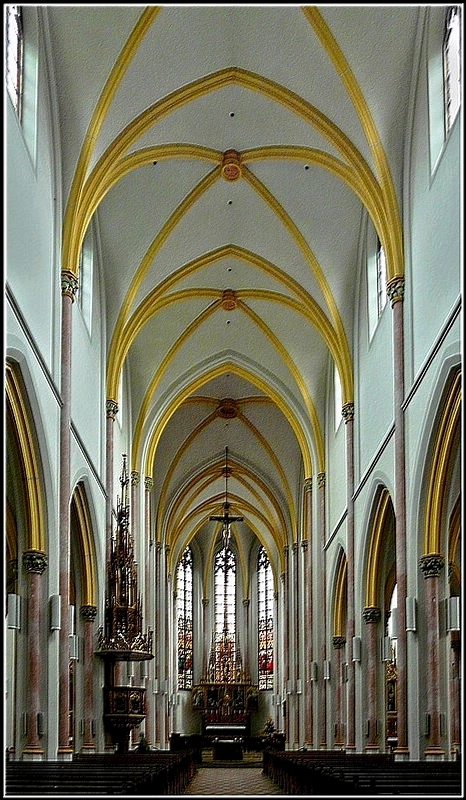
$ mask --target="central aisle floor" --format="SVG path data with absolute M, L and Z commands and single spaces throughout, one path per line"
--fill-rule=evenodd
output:
M 235 797 L 241 795 L 258 795 L 265 796 L 283 794 L 282 790 L 269 778 L 262 773 L 262 766 L 242 767 L 204 767 L 200 766 L 196 774 L 186 788 L 183 794 L 199 796 L 226 796 Z

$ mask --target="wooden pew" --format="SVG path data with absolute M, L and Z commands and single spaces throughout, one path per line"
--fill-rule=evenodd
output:
M 418 761 L 396 762 L 392 754 L 349 754 L 339 751 L 289 751 L 282 753 L 270 750 L 264 753 L 264 773 L 273 779 L 286 794 L 305 795 L 342 795 L 411 794 L 427 795 L 440 794 L 461 794 L 461 783 L 462 775 L 460 762 L 440 762 Z
M 145 754 L 133 753 L 113 755 L 109 754 L 77 755 L 72 762 L 6 762 L 5 795 L 37 794 L 66 795 L 100 794 L 157 795 L 175 795 L 183 792 L 196 770 L 195 750 L 172 755 L 167 750 Z

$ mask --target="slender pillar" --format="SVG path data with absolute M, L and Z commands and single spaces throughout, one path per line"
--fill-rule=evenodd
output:
M 427 708 L 429 723 L 429 733 L 427 739 L 427 745 L 424 751 L 426 760 L 444 759 L 446 753 L 441 746 L 440 709 L 439 639 L 440 635 L 439 626 L 439 575 L 444 566 L 445 561 L 443 556 L 438 554 L 424 555 L 420 561 L 419 565 L 424 575 L 426 600 L 425 607 L 427 627 Z
M 250 669 L 249 640 L 250 642 L 250 618 L 249 614 L 250 608 L 250 598 L 244 598 L 243 603 L 244 615 L 243 613 L 244 636 L 243 663 L 243 667 L 245 674 L 249 676 L 251 674 Z
M 460 637 L 458 631 L 452 631 L 451 634 L 450 693 L 451 714 L 450 725 L 451 755 L 453 759 L 459 758 L 461 750 L 461 735 L 460 716 L 461 698 L 460 683 L 461 667 L 460 663 L 461 645 Z
M 407 578 L 406 534 L 406 494 L 404 404 L 405 387 L 404 376 L 404 322 L 403 318 L 404 278 L 396 277 L 387 284 L 387 294 L 390 299 L 393 311 L 394 393 L 394 409 L 395 429 L 394 438 L 395 460 L 395 507 L 396 529 L 396 570 L 397 592 L 397 731 L 398 741 L 394 756 L 399 760 L 407 760 L 409 756 L 407 722 L 407 700 L 408 696 L 406 614 Z
M 144 480 L 144 542 L 145 562 L 145 614 L 147 623 L 151 618 L 151 599 L 154 593 L 150 578 L 151 562 L 151 558 L 153 547 L 153 542 L 151 536 L 151 492 L 153 485 L 153 481 L 151 477 L 146 476 Z M 145 675 L 146 673 L 146 707 L 145 730 L 145 737 L 149 746 L 153 745 L 154 715 L 154 700 L 152 691 L 153 683 L 151 675 L 152 671 L 152 660 L 146 663 Z
M 362 615 L 367 627 L 367 686 L 368 708 L 368 732 L 365 750 L 369 752 L 379 752 L 380 746 L 378 739 L 377 722 L 377 675 L 378 657 L 377 659 L 378 624 L 381 618 L 381 612 L 379 607 L 365 607 Z
M 59 707 L 58 760 L 71 760 L 73 750 L 69 742 L 69 708 L 70 704 L 69 673 L 69 640 L 70 630 L 69 607 L 70 534 L 70 435 L 71 413 L 71 374 L 72 306 L 78 286 L 78 280 L 71 271 L 63 270 L 61 276 L 62 300 L 61 333 L 61 401 L 60 426 L 60 467 L 59 490 L 59 591 L 61 598 L 62 613 L 61 626 L 59 634 Z
M 301 659 L 299 630 L 301 615 L 301 609 L 299 603 L 299 553 L 298 544 L 296 541 L 293 545 L 293 630 L 294 651 L 295 655 L 293 666 L 293 676 L 292 676 L 294 691 L 293 695 L 294 705 L 294 738 L 295 746 L 299 746 L 300 738 L 300 713 L 299 704 L 300 696 L 298 693 L 298 682 L 300 679 L 300 663 Z
M 114 430 L 113 426 L 118 410 L 118 405 L 116 401 L 108 399 L 106 403 L 106 564 L 109 565 L 111 558 L 111 546 L 113 530 L 112 518 L 113 506 L 113 472 Z
M 141 543 L 141 538 L 144 543 L 144 537 L 140 537 L 139 532 L 139 495 L 138 491 L 139 481 L 139 473 L 136 471 L 131 471 L 130 476 L 130 489 L 131 493 L 130 504 L 130 531 L 136 563 L 140 563 Z M 128 672 L 131 677 L 129 681 L 130 685 L 136 685 L 140 684 L 141 669 L 144 663 L 128 663 Z M 139 741 L 139 730 L 137 725 L 131 729 L 131 743 L 135 748 Z M 147 716 L 147 697 L 145 697 L 145 708 Z M 145 573 L 144 578 L 143 590 L 147 584 L 145 582 Z M 143 591 L 143 598 L 147 592 Z M 144 545 L 141 550 L 144 552 Z M 147 566 L 147 559 L 145 559 L 146 564 Z M 145 735 L 146 740 L 148 735 Z
M 353 502 L 354 488 L 354 449 L 353 445 L 354 403 L 346 403 L 342 409 L 342 415 L 345 421 L 346 439 L 346 471 L 347 493 L 346 503 L 347 507 L 347 517 L 346 521 L 347 531 L 347 639 L 351 644 L 355 634 L 354 567 L 354 506 Z M 348 661 L 347 704 L 347 734 L 346 750 L 351 751 L 356 750 L 355 735 L 355 667 L 353 659 L 349 657 Z
M 335 681 L 335 705 L 336 719 L 334 735 L 334 749 L 341 750 L 345 747 L 344 727 L 343 723 L 344 713 L 343 688 L 346 682 L 346 668 L 343 661 L 344 651 L 346 640 L 344 636 L 333 636 L 333 645 L 335 652 L 335 670 L 336 674 Z
M 278 641 L 277 630 L 279 626 L 278 617 L 278 600 L 279 594 L 277 590 L 274 593 L 274 610 L 273 608 L 275 625 L 274 630 L 274 650 L 273 654 L 274 672 L 274 690 L 275 696 L 274 701 L 275 715 L 274 723 L 277 730 L 281 730 L 281 721 L 280 708 L 277 701 L 278 699 L 278 694 L 277 690 L 280 686 L 281 679 L 280 672 L 280 668 L 278 654 Z
M 22 758 L 26 761 L 41 760 L 44 751 L 41 745 L 38 728 L 38 723 L 40 710 L 41 666 L 43 659 L 40 650 L 40 618 L 41 600 L 40 590 L 41 576 L 47 566 L 47 557 L 42 551 L 31 550 L 23 552 L 23 564 L 28 576 L 27 584 L 28 588 L 27 596 L 28 600 L 27 607 L 27 651 L 28 655 L 27 666 L 27 702 L 26 743 L 22 753 Z
M 319 747 L 326 750 L 327 744 L 327 679 L 323 679 L 324 671 L 324 666 L 327 659 L 327 637 L 326 588 L 326 560 L 325 556 L 326 534 L 325 479 L 325 473 L 321 472 L 317 476 L 319 495 L 320 517 L 321 566 L 320 587 L 320 598 L 321 598 L 319 618 L 320 622 L 320 645 L 322 678 L 319 682 Z
M 139 473 L 133 470 L 130 475 L 131 493 L 131 503 L 130 507 L 131 515 L 131 535 L 135 552 L 136 562 L 140 560 L 139 554 L 141 550 L 140 545 L 141 540 L 144 541 L 144 537 L 139 537 L 139 493 L 138 489 L 140 480 Z
M 84 736 L 82 748 L 82 753 L 93 753 L 95 749 L 93 724 L 95 719 L 93 678 L 94 672 L 93 666 L 94 656 L 93 624 L 97 614 L 97 607 L 90 605 L 84 605 L 80 607 L 80 614 L 84 624 L 84 694 L 83 698 L 84 708 Z
M 165 712 L 165 741 L 168 741 L 169 729 L 169 704 L 170 696 L 169 669 L 171 648 L 170 643 L 169 605 L 169 599 L 172 595 L 172 584 L 171 575 L 168 571 L 168 562 L 170 546 L 166 544 L 165 549 L 164 569 L 166 592 L 166 611 L 164 615 L 164 620 L 163 637 L 162 641 L 164 644 L 164 679 L 167 690 L 164 706 Z
M 287 693 L 288 683 L 290 679 L 289 657 L 290 637 L 290 602 L 289 579 L 289 547 L 285 546 L 284 551 L 285 559 L 284 586 L 284 646 L 284 690 L 286 699 L 285 712 L 285 739 L 289 744 L 290 726 L 290 704 Z
M 202 651 L 202 670 L 201 677 L 204 678 L 207 674 L 207 670 L 208 664 L 207 660 L 208 656 L 208 650 L 210 646 L 210 631 L 208 623 L 208 616 L 209 598 L 202 598 L 202 636 L 201 641 L 203 642 Z
M 304 626 L 304 661 L 305 665 L 304 684 L 304 743 L 313 748 L 313 704 L 311 674 L 311 664 L 313 660 L 313 638 L 314 634 L 312 622 L 312 572 L 310 566 L 310 554 L 309 550 L 312 539 L 312 477 L 305 480 L 304 489 L 304 537 L 301 543 L 303 554 L 303 576 Z
M 155 720 L 155 734 L 157 746 L 160 746 L 162 742 L 162 728 L 161 724 L 162 714 L 162 706 L 163 698 L 161 684 L 160 646 L 156 645 L 154 653 L 154 674 L 158 689 L 156 697 Z M 161 571 L 162 545 L 160 542 L 156 542 L 155 563 L 155 617 L 154 626 L 156 643 L 162 642 L 162 635 L 160 619 L 161 617 L 160 609 L 161 605 L 161 583 L 160 585 Z

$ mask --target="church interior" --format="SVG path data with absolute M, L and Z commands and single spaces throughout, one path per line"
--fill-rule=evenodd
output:
M 242 759 L 247 751 L 343 751 L 348 754 L 391 754 L 396 761 L 458 761 L 461 752 L 462 718 L 461 556 L 462 550 L 462 5 L 57 5 L 4 5 L 5 49 L 5 367 L 4 532 L 5 538 L 4 745 L 9 762 L 62 762 L 139 750 L 180 752 L 194 743 L 219 758 Z

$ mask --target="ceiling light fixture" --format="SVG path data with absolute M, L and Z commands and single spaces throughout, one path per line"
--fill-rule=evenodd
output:
M 222 516 L 211 516 L 209 520 L 222 522 L 222 532 L 221 532 L 223 544 L 225 549 L 228 547 L 231 531 L 230 526 L 232 522 L 243 521 L 244 517 L 232 516 L 229 513 L 230 505 L 228 501 L 228 474 L 229 470 L 228 465 L 228 447 L 225 447 L 225 500 L 223 506 L 224 512 Z

